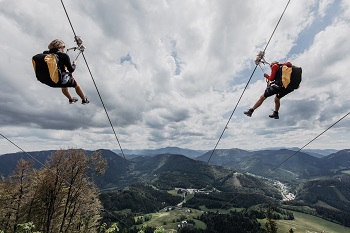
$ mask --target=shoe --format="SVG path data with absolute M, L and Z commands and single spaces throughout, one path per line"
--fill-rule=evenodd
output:
M 273 114 L 269 115 L 270 118 L 279 119 L 279 115 L 278 112 L 274 111 Z
M 69 104 L 73 104 L 79 100 L 75 97 L 73 97 L 73 98 L 69 100 Z
M 254 108 L 253 110 L 252 108 L 248 110 L 243 113 L 249 117 L 251 117 L 253 112 L 254 112 Z
M 86 96 L 84 100 L 82 100 L 82 104 L 85 105 L 89 103 L 89 101 Z

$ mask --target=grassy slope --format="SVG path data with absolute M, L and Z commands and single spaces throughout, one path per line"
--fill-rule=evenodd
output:
M 198 210 L 192 209 L 192 214 L 185 211 L 189 209 L 187 208 L 179 209 L 177 206 L 175 210 L 166 211 L 162 210 L 156 213 L 152 213 L 152 217 L 150 221 L 143 223 L 146 225 L 155 227 L 156 226 L 163 226 L 167 233 L 172 232 L 171 229 L 178 229 L 177 225 L 181 223 L 176 221 L 182 217 L 180 216 L 184 216 L 188 219 L 193 219 L 195 221 L 197 229 L 198 228 L 205 228 L 206 226 L 203 222 L 196 220 L 192 218 L 200 216 L 203 212 Z M 166 222 L 166 225 L 164 225 L 164 222 Z
M 350 228 L 344 227 L 338 224 L 336 224 L 318 217 L 294 211 L 292 211 L 294 215 L 295 219 L 293 220 L 277 220 L 278 228 L 278 233 L 288 233 L 291 228 L 293 228 L 294 233 L 316 232 L 335 233 L 341 233 L 350 232 Z M 175 207 L 175 209 L 170 211 L 165 211 L 163 210 L 152 214 L 152 219 L 144 224 L 151 226 L 163 226 L 166 233 L 176 232 L 175 230 L 180 222 L 176 222 L 182 216 L 186 216 L 187 219 L 192 219 L 196 222 L 196 227 L 204 229 L 206 227 L 205 223 L 193 218 L 200 216 L 203 212 L 207 211 L 211 211 L 216 212 L 217 210 L 212 209 L 208 209 L 204 206 L 200 206 L 201 210 L 191 209 L 192 213 L 185 212 L 189 208 L 181 208 Z M 232 208 L 229 210 L 218 210 L 223 213 L 227 213 L 234 210 L 238 211 L 242 210 L 239 208 Z M 266 220 L 257 220 L 264 226 Z M 177 196 L 176 191 L 173 190 L 168 192 Z M 187 195 L 186 200 L 190 199 L 193 195 Z M 172 223 L 174 219 L 176 223 Z M 165 221 L 167 225 L 163 225 Z
M 347 171 L 342 171 L 342 173 L 347 174 L 349 174 L 350 176 L 350 170 L 345 170 Z
M 294 233 L 316 232 L 335 233 L 341 233 L 350 232 L 350 228 L 344 227 L 338 224 L 333 223 L 317 217 L 310 215 L 292 211 L 294 215 L 295 219 L 293 220 L 278 220 L 277 223 L 278 229 L 278 233 L 288 233 L 291 228 L 293 228 Z M 201 215 L 204 211 L 193 210 L 192 208 L 193 213 L 188 213 L 181 211 L 176 208 L 175 210 L 167 211 L 161 211 L 157 213 L 152 214 L 152 219 L 148 222 L 144 223 L 150 226 L 163 226 L 166 230 L 167 233 L 172 232 L 171 229 L 177 229 L 178 222 L 173 223 L 173 221 L 179 219 L 182 215 L 187 217 L 187 219 L 193 219 L 193 217 Z M 197 220 L 193 220 L 196 222 L 196 227 L 204 229 L 206 225 L 202 222 Z M 259 220 L 263 227 L 266 221 L 266 220 Z M 168 224 L 163 225 L 164 221 Z
M 293 228 L 294 233 L 298 233 L 313 232 L 339 233 L 341 233 L 350 232 L 350 228 L 345 227 L 338 224 L 336 224 L 314 216 L 302 213 L 292 211 L 294 215 L 295 219 L 293 220 L 279 220 L 277 221 L 278 227 L 278 233 L 288 233 L 290 228 Z M 260 223 L 265 224 L 265 220 Z

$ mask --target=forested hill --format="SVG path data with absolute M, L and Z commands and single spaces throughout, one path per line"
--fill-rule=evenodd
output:
M 100 177 L 94 177 L 95 181 L 99 187 L 105 187 L 107 184 L 120 185 L 120 183 L 124 183 L 124 177 L 130 162 L 126 160 L 112 151 L 102 149 L 98 150 L 105 159 L 107 160 L 108 166 L 104 175 Z M 0 175 L 7 177 L 15 170 L 17 163 L 20 159 L 33 161 L 33 168 L 40 168 L 44 166 L 48 158 L 56 152 L 55 150 L 50 150 L 48 151 L 44 151 L 22 152 L 7 154 L 0 156 Z M 96 151 L 83 150 L 85 154 L 90 155 Z
M 248 207 L 254 205 L 264 203 L 270 203 L 282 200 L 280 186 L 267 180 L 241 172 L 245 169 L 257 174 L 262 173 L 289 157 L 294 152 L 289 150 L 248 152 L 242 150 L 234 149 L 232 150 L 219 150 L 213 156 L 211 162 L 207 164 L 207 154 L 198 161 L 179 154 L 161 154 L 153 156 L 142 156 L 129 160 L 109 150 L 99 150 L 101 157 L 98 161 L 106 159 L 107 165 L 106 172 L 100 176 L 96 176 L 90 169 L 87 174 L 103 193 L 109 197 L 119 200 L 120 195 L 133 196 L 133 200 L 138 200 L 138 196 L 129 187 L 138 184 L 146 185 L 157 190 L 166 191 L 177 189 L 185 193 L 195 190 L 199 191 L 185 204 L 189 207 L 194 208 L 205 205 L 215 209 L 224 206 Z M 312 213 L 324 217 L 337 214 L 333 219 L 341 223 L 340 219 L 349 209 L 349 168 L 347 168 L 349 159 L 349 150 L 343 150 L 320 159 L 301 153 L 287 160 L 290 167 L 281 167 L 281 173 L 275 173 L 274 175 L 293 170 L 299 176 L 315 176 L 321 169 L 325 169 L 324 174 L 334 172 L 333 176 L 321 176 L 310 179 L 297 179 L 289 174 L 289 179 L 296 182 L 296 190 L 291 190 L 296 196 L 295 201 L 287 205 L 295 205 L 299 211 L 304 211 L 303 205 L 309 205 L 312 209 Z M 0 156 L 0 171 L 2 176 L 8 176 L 12 174 L 19 159 L 30 160 L 34 160 L 34 167 L 39 168 L 48 161 L 54 151 L 43 151 L 39 152 L 17 153 Z M 213 165 L 213 162 L 220 162 L 225 160 L 225 167 Z M 134 207 L 139 210 L 145 204 L 135 202 Z M 235 160 L 240 170 L 231 167 Z M 92 155 L 95 151 L 82 151 L 87 155 Z M 232 196 L 239 196 L 239 198 L 232 200 Z M 149 194 L 150 201 L 153 194 Z M 72 164 L 67 160 L 68 165 Z M 63 154 L 63 159 L 67 156 Z M 160 199 L 160 204 L 164 201 Z M 151 208 L 156 209 L 156 205 Z
M 45 165 L 46 160 L 57 151 L 55 150 L 49 150 L 47 151 L 34 151 L 25 153 L 25 152 L 12 153 L 6 154 L 0 156 L 0 175 L 7 176 L 11 174 L 14 170 L 18 161 L 21 159 L 26 160 L 32 160 L 34 168 L 40 168 Z M 106 158 L 109 165 L 113 169 L 113 173 L 120 175 L 121 174 L 125 173 L 127 164 L 125 160 L 120 156 L 113 152 L 109 150 L 100 149 L 102 150 L 98 150 L 102 156 Z M 85 154 L 90 155 L 96 151 L 83 150 Z
M 329 155 L 321 159 L 330 166 L 335 169 L 342 167 L 350 167 L 350 149 L 345 149 L 347 150 L 342 150 L 335 153 Z
M 269 178 L 277 179 L 283 181 L 289 182 L 298 178 L 309 178 L 327 175 L 333 175 L 336 173 L 350 168 L 350 150 L 341 150 L 335 153 L 319 158 L 310 155 L 301 151 L 295 154 L 294 150 L 283 149 L 277 150 L 267 150 L 249 151 L 238 149 L 217 149 L 209 161 L 209 165 L 223 166 L 241 172 L 249 172 L 258 175 L 264 175 L 272 169 L 278 168 L 269 174 Z M 110 150 L 100 149 L 102 156 L 106 158 L 108 163 L 108 168 L 103 178 L 99 178 L 96 181 L 100 187 L 109 187 L 111 183 L 116 186 L 126 186 L 130 179 L 137 177 L 137 173 L 141 173 L 145 175 L 144 179 L 151 179 L 149 175 L 156 175 L 156 172 L 169 171 L 176 170 L 181 172 L 185 169 L 193 170 L 197 170 L 201 169 L 200 161 L 207 163 L 212 152 L 210 151 L 198 157 L 194 160 L 182 155 L 172 156 L 168 153 L 157 155 L 152 155 L 148 154 L 144 156 L 140 155 L 130 157 L 126 154 L 126 159 Z M 0 156 L 0 175 L 7 176 L 12 173 L 19 159 L 30 160 L 34 160 L 34 168 L 40 168 L 44 164 L 47 157 L 56 151 L 50 150 L 48 151 L 37 151 L 25 153 L 24 152 L 7 154 Z M 95 151 L 89 151 L 85 150 L 85 154 L 91 154 Z M 176 152 L 179 148 L 170 148 L 172 150 Z M 189 153 L 189 151 L 181 150 Z
M 270 150 L 248 151 L 237 149 L 232 149 L 228 150 L 216 150 L 212 156 L 210 163 L 218 165 L 232 168 L 239 171 L 244 171 L 259 175 L 264 175 L 270 171 L 270 169 L 278 168 L 269 174 L 269 177 L 283 181 L 287 181 L 294 180 L 298 178 L 308 178 L 328 175 L 332 175 L 341 168 L 346 169 L 350 168 L 350 157 L 349 150 L 342 150 L 322 158 L 317 158 L 301 151 L 297 153 L 293 150 L 284 149 L 276 150 Z M 207 162 L 212 152 L 210 151 L 196 159 Z
M 252 176 L 236 172 L 232 169 L 228 169 L 218 166 L 208 165 L 203 162 L 191 159 L 182 155 L 164 154 L 151 157 L 150 156 L 140 157 L 134 160 L 126 160 L 122 157 L 109 150 L 99 150 L 103 158 L 108 162 L 105 174 L 101 176 L 93 176 L 94 182 L 103 190 L 112 190 L 122 188 L 137 183 L 144 183 L 151 184 L 160 189 L 173 189 L 178 187 L 183 188 L 194 188 L 199 189 L 203 188 L 224 190 L 231 191 L 238 187 L 245 188 L 248 193 L 250 189 L 253 191 L 258 187 L 262 195 L 281 198 L 280 194 L 277 189 L 267 182 Z M 7 176 L 11 174 L 16 165 L 15 161 L 22 158 L 32 160 L 32 157 L 27 157 L 20 153 L 8 154 L 0 157 L 0 169 L 3 175 Z M 53 151 L 37 153 L 30 152 L 31 156 L 43 163 L 51 155 Z M 91 154 L 93 151 L 85 151 L 86 154 Z M 36 161 L 35 166 L 41 166 Z M 6 173 L 4 173 L 6 165 Z
M 57 150 L 50 150 L 48 151 L 38 151 L 26 152 L 28 153 L 22 152 L 5 154 L 0 156 L 0 175 L 7 176 L 12 173 L 15 169 L 17 163 L 20 159 L 27 160 L 32 160 L 33 162 L 33 166 L 34 168 L 38 168 L 42 167 L 42 164 L 44 164 L 47 158 L 53 154 Z

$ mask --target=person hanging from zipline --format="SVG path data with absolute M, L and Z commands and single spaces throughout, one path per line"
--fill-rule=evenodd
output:
M 270 64 L 271 72 L 270 76 L 264 72 L 264 77 L 267 79 L 268 85 L 264 92 L 264 93 L 254 105 L 254 106 L 243 113 L 251 118 L 254 111 L 263 103 L 265 99 L 271 96 L 276 95 L 274 100 L 275 104 L 275 108 L 273 112 L 269 117 L 275 119 L 279 119 L 280 99 L 290 93 L 299 88 L 299 85 L 301 81 L 302 71 L 300 67 L 293 66 L 290 62 L 280 63 L 275 61 Z M 257 57 L 256 64 L 260 66 L 260 63 L 268 63 L 263 59 L 264 53 L 260 52 L 257 56 L 261 55 L 259 60 Z
M 62 93 L 68 98 L 70 105 L 78 101 L 77 97 L 72 97 L 68 89 L 70 87 L 74 87 L 76 92 L 81 99 L 83 104 L 88 104 L 89 102 L 82 89 L 78 82 L 73 78 L 72 74 L 76 68 L 76 59 L 72 63 L 69 56 L 65 51 L 65 43 L 59 39 L 54 39 L 48 46 L 49 50 L 39 54 L 33 56 L 32 61 L 37 80 L 51 87 L 56 88 L 61 88 Z M 76 41 L 80 40 L 80 45 L 77 41 L 79 47 L 73 48 L 81 50 L 79 54 L 86 48 L 82 45 L 82 41 L 78 36 Z

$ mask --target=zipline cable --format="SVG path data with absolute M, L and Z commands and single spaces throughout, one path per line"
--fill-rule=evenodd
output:
M 346 114 L 330 126 L 307 143 L 305 145 L 288 157 L 283 161 L 268 172 L 263 176 L 265 177 L 271 173 L 271 172 L 275 170 L 287 161 L 298 153 L 303 149 L 314 141 L 330 129 L 341 121 L 345 118 L 350 114 L 350 112 L 349 112 Z
M 128 169 L 130 172 L 130 168 L 125 156 L 124 152 L 122 148 L 119 140 L 116 133 L 110 118 L 107 110 L 104 103 L 92 73 L 85 56 L 83 52 L 81 50 L 79 54 L 81 53 L 83 57 L 89 72 L 95 87 L 101 102 L 104 109 L 109 122 L 116 139 L 122 154 Z M 75 37 L 76 38 L 77 36 L 65 6 L 63 2 L 63 0 L 60 0 L 66 15 L 72 30 Z M 144 203 L 142 197 L 141 200 L 144 207 L 144 209 L 146 213 L 148 212 L 146 207 Z
M 341 121 L 349 115 L 350 115 L 350 112 L 349 112 L 346 114 L 330 126 L 315 137 L 298 150 L 296 151 L 291 155 L 279 164 L 273 168 L 268 172 L 264 175 L 261 177 L 266 178 L 268 177 L 265 177 L 271 173 L 271 172 L 275 170 L 283 164 L 294 156 L 307 146 L 317 139 L 322 135 Z M 235 196 L 228 201 L 231 202 L 237 198 L 242 193 L 237 193 L 239 194 L 233 195 Z M 222 205 L 221 209 L 227 206 L 227 203 L 226 205 Z M 233 172 L 232 174 L 234 174 Z
M 256 65 L 246 85 L 242 93 L 241 94 L 237 103 L 228 120 L 215 146 L 211 153 L 211 154 L 206 164 L 208 165 L 210 160 L 212 157 L 222 137 L 230 122 L 231 118 L 232 118 L 235 111 L 240 101 L 243 96 L 244 93 L 248 86 L 251 79 L 257 68 L 257 65 Z
M 256 65 L 245 87 L 237 103 L 228 120 L 213 150 L 212 151 L 210 156 L 206 164 L 208 164 L 210 161 L 221 139 L 227 127 L 230 122 L 233 115 L 237 108 L 239 103 L 240 103 L 241 99 L 245 92 L 256 70 L 258 65 L 256 63 Z M 265 53 L 266 50 L 280 22 L 285 13 L 288 6 L 291 0 L 288 0 L 288 1 L 273 31 L 263 51 Z
M 47 168 L 46 166 L 37 159 L 30 154 L 25 151 L 20 147 L 13 142 L 5 136 L 4 135 L 0 133 L 1 136 L 16 147 L 23 152 L 33 159 L 41 165 L 46 168 Z
M 84 59 L 86 65 L 95 87 L 101 102 L 104 109 L 110 125 L 114 134 L 120 149 L 128 169 L 130 169 L 123 150 L 121 146 L 120 142 L 118 138 L 115 130 L 113 126 L 112 122 L 110 118 L 107 110 L 104 103 L 101 95 L 98 88 L 87 61 L 85 56 L 83 52 L 82 51 L 82 55 Z M 77 36 L 75 32 L 74 28 L 71 21 L 65 6 L 63 2 L 63 0 L 60 0 L 66 15 L 72 30 L 75 37 L 76 38 Z

